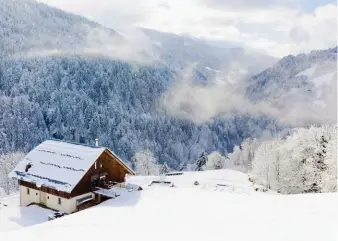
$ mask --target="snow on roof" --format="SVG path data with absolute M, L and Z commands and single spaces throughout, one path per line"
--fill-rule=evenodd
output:
M 39 187 L 43 185 L 65 192 L 70 193 L 88 170 L 98 158 L 107 148 L 90 146 L 54 140 L 47 140 L 36 147 L 30 152 L 24 158 L 9 175 L 10 177 L 25 181 L 34 183 Z M 118 158 L 122 165 L 124 165 L 128 168 L 122 161 Z

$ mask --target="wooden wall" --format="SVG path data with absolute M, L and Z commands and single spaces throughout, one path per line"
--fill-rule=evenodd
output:
M 71 193 L 72 197 L 80 195 L 87 193 L 91 191 L 91 186 L 92 176 L 97 175 L 101 173 L 107 172 L 108 176 L 107 175 L 107 180 L 111 181 L 120 182 L 124 182 L 124 178 L 126 174 L 133 174 L 125 167 L 120 163 L 116 157 L 107 150 L 105 150 L 100 156 L 97 160 L 97 167 L 95 170 L 95 164 L 93 164 L 85 175 L 77 185 Z M 102 164 L 102 168 L 100 168 L 100 164 Z

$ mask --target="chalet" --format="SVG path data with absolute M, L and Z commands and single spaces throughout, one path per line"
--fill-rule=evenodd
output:
M 96 146 L 90 146 L 54 140 L 47 140 L 42 143 L 29 152 L 25 158 L 21 161 L 9 175 L 9 176 L 18 180 L 20 187 L 20 206 L 26 206 L 33 204 L 38 204 L 51 209 L 67 213 L 71 213 L 100 202 L 105 198 L 96 191 L 122 183 L 123 183 L 126 174 L 133 175 L 135 174 L 120 158 L 107 148 Z

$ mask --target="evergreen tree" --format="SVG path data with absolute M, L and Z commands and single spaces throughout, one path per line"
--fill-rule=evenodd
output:
M 205 170 L 204 169 L 204 168 L 208 160 L 208 157 L 206 153 L 205 152 L 204 150 L 200 155 L 196 162 L 196 169 L 194 170 L 199 171 Z
M 170 169 L 166 162 L 161 166 L 160 174 L 163 175 L 164 175 L 170 172 Z

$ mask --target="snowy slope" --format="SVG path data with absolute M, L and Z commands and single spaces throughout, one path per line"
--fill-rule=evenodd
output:
M 68 48 L 84 44 L 86 40 L 86 34 L 84 26 L 99 27 L 99 25 L 79 16 L 62 11 L 37 2 L 33 0 L 1 0 L 0 9 L 0 54 L 14 54 L 32 49 L 43 49 Z
M 291 98 L 287 95 L 292 91 L 296 92 L 297 96 L 301 94 L 313 100 L 318 98 L 317 93 L 323 87 L 323 83 L 330 86 L 337 82 L 337 67 L 336 63 L 337 59 L 337 48 L 338 47 L 319 51 L 313 51 L 308 54 L 300 54 L 296 56 L 289 55 L 283 58 L 272 67 L 267 69 L 259 74 L 254 76 L 249 79 L 249 85 L 247 91 L 248 96 L 254 100 L 261 99 L 277 99 L 283 97 Z
M 336 240 L 335 233 L 335 227 L 337 220 L 335 209 L 337 198 L 335 194 L 314 195 L 310 198 L 306 195 L 285 196 L 273 195 L 250 197 L 225 193 L 211 192 L 190 189 L 168 188 L 157 188 L 138 192 L 130 193 L 122 198 L 108 201 L 99 206 L 82 212 L 26 229 L 10 232 L 0 233 L 7 240 L 104 240 L 109 236 L 117 240 L 260 240 L 301 241 L 322 240 L 331 241 Z
M 16 240 L 64 240 L 107 240 L 107 236 L 113 240 L 223 240 L 295 241 L 336 240 L 337 206 L 337 195 L 333 194 L 278 195 L 244 195 L 227 192 L 215 192 L 194 188 L 189 188 L 154 186 L 142 191 L 127 193 L 118 198 L 107 201 L 98 206 L 52 221 L 19 230 L 0 232 L 0 237 L 7 241 Z M 235 172 L 215 172 L 215 182 L 221 181 L 245 184 L 244 175 L 239 175 Z M 171 177 L 175 179 L 181 179 L 181 184 L 197 178 L 201 181 L 212 179 L 212 172 L 207 173 L 196 173 L 188 174 L 186 180 L 182 176 Z M 227 174 L 228 179 L 222 174 Z
M 296 77 L 304 77 L 312 84 L 314 93 L 314 96 L 320 100 L 320 99 L 324 98 L 326 93 L 325 89 L 328 87 L 328 88 L 332 88 L 335 84 L 337 81 L 337 69 L 336 62 L 334 61 L 327 61 L 322 63 L 313 65 L 313 66 L 303 71 L 296 75 Z
M 48 215 L 54 213 L 53 211 L 36 206 L 30 206 L 28 207 L 9 207 L 2 210 L 0 208 L 0 238 L 1 236 L 1 232 L 6 231 L 15 230 L 26 227 L 32 226 L 44 222 L 48 221 Z
M 308 54 L 300 54 L 296 56 L 289 55 L 283 58 L 272 67 L 250 78 L 248 82 L 247 93 L 248 97 L 256 103 L 260 101 L 262 103 L 269 106 L 269 108 L 276 109 L 276 111 L 266 110 L 270 115 L 277 116 L 277 119 L 283 122 L 300 125 L 308 124 L 335 123 L 337 119 L 337 90 L 337 47 L 319 51 L 313 51 Z
M 6 207 L 16 207 L 20 205 L 20 201 L 19 194 L 17 193 L 9 195 L 8 195 L 4 197 L 1 197 L 0 200 L 0 209 L 4 209 Z
M 18 229 L 25 227 L 27 227 L 45 222 L 48 220 L 48 215 L 54 212 L 53 211 L 39 207 L 34 205 L 27 207 L 20 207 L 20 199 L 19 194 L 10 195 L 2 198 L 0 198 L 0 238 L 1 236 L 1 232 L 6 231 Z
M 172 183 L 175 187 L 182 188 L 188 188 L 203 189 L 212 191 L 216 191 L 234 193 L 249 195 L 261 195 L 263 192 L 256 192 L 255 189 L 260 186 L 253 185 L 253 183 L 248 180 L 248 175 L 244 173 L 232 170 L 228 170 L 220 170 L 197 172 L 180 172 L 184 175 L 162 176 L 161 177 L 155 176 L 130 176 L 126 178 L 126 182 L 138 185 L 145 189 L 153 188 L 155 186 L 163 186 L 163 184 L 150 184 L 154 181 L 168 182 Z M 272 191 L 268 191 L 268 193 L 275 193 Z M 197 180 L 198 185 L 194 185 Z
M 160 56 L 161 60 L 170 66 L 171 68 L 180 70 L 181 68 L 192 65 L 199 71 L 202 75 L 200 80 L 207 82 L 211 80 L 217 84 L 223 84 L 229 80 L 237 79 L 237 75 L 244 76 L 256 74 L 268 67 L 272 66 L 278 60 L 273 57 L 246 49 L 232 46 L 226 44 L 222 46 L 214 44 L 210 41 L 193 37 L 176 35 L 171 33 L 165 33 L 143 28 L 142 31 L 153 43 L 156 43 L 155 51 L 157 56 Z M 220 77 L 225 80 L 221 81 L 217 81 Z

